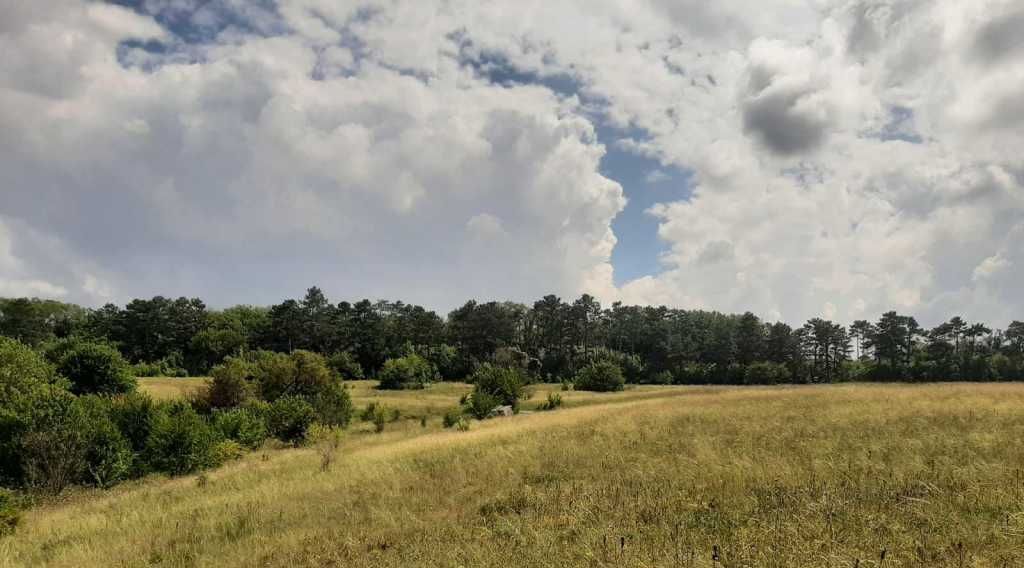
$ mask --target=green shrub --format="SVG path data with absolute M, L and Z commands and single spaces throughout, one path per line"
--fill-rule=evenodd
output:
M 258 447 L 264 442 L 268 435 L 266 420 L 260 411 L 251 407 L 246 408 L 236 408 L 214 412 L 213 425 L 220 435 L 250 449 L 254 449 Z
M 791 377 L 789 369 L 785 365 L 771 362 L 756 362 L 746 366 L 743 375 L 743 380 L 745 384 L 752 385 L 773 385 L 777 384 L 788 383 Z
M 446 412 L 443 417 L 443 428 L 450 428 L 456 425 L 459 421 L 463 419 L 462 410 L 461 408 L 455 408 Z
M 174 475 L 186 474 L 217 465 L 213 448 L 220 439 L 210 425 L 186 402 L 177 401 L 160 407 L 155 414 L 150 434 L 144 451 L 145 461 L 149 469 Z
M 136 380 L 129 365 L 115 348 L 107 344 L 75 339 L 69 339 L 58 342 L 47 349 L 46 356 L 55 366 L 58 373 L 68 379 L 71 383 L 70 390 L 75 394 L 117 394 L 134 391 L 136 387 Z
M 708 374 L 708 366 L 703 364 L 692 362 L 685 362 L 673 368 L 673 384 L 705 384 L 709 382 Z
M 662 385 L 671 385 L 674 380 L 672 373 L 666 369 L 649 375 L 647 381 L 649 384 Z
M 240 329 L 212 328 L 207 328 L 195 334 L 191 339 L 189 345 L 187 366 L 192 372 L 203 374 L 216 365 L 224 361 L 227 357 L 237 354 L 243 350 L 247 342 L 245 334 Z
M 15 495 L 12 491 L 0 487 L 0 537 L 7 536 L 13 534 L 21 518 L 21 511 Z
M 330 384 L 337 382 L 325 360 L 321 355 L 307 351 L 297 350 L 288 355 L 263 352 L 254 358 L 253 374 L 259 386 L 260 397 L 272 403 L 283 396 L 298 396 L 311 399 Z
M 206 394 L 209 405 L 212 409 L 232 408 L 244 405 L 255 397 L 255 384 L 252 380 L 252 366 L 238 358 L 228 357 L 223 363 L 214 367 L 211 371 L 211 380 Z
M 238 442 L 234 440 L 219 440 L 213 447 L 211 451 L 211 462 L 212 466 L 218 466 L 231 461 L 239 459 L 245 455 L 245 448 Z
M 335 460 L 337 452 L 340 447 L 345 432 L 340 427 L 314 423 L 308 431 L 306 439 L 308 443 L 316 448 L 321 459 L 320 464 L 320 471 L 325 472 L 329 471 Z
M 16 340 L 0 336 L 0 408 L 9 408 L 17 403 L 20 398 L 37 396 L 44 385 L 51 385 L 62 389 L 70 385 L 57 374 L 53 366 L 44 358 L 27 346 Z
M 346 351 L 342 352 L 338 352 L 330 356 L 327 360 L 328 367 L 340 378 L 344 380 L 360 380 L 365 378 L 364 372 L 361 366 L 352 353 Z
M 0 484 L 19 486 L 25 483 L 25 436 L 31 432 L 52 423 L 52 412 L 60 413 L 70 407 L 74 398 L 65 389 L 68 383 L 57 375 L 53 367 L 40 355 L 16 340 L 0 337 Z
M 548 411 L 553 410 L 562 406 L 563 404 L 563 400 L 560 394 L 556 393 L 549 393 L 546 402 L 539 406 L 538 409 L 544 411 Z
M 303 440 L 309 427 L 316 419 L 316 412 L 312 405 L 303 398 L 295 396 L 286 396 L 278 399 L 271 404 L 268 414 L 268 428 L 271 435 L 285 442 L 297 444 Z
M 580 370 L 575 379 L 575 389 L 600 392 L 610 392 L 623 390 L 625 382 L 621 369 L 613 363 L 606 361 L 599 361 L 590 364 Z
M 473 417 L 482 420 L 487 418 L 492 410 L 501 405 L 501 400 L 494 395 L 476 388 L 469 397 L 466 409 Z
M 386 361 L 378 376 L 380 382 L 379 389 L 423 389 L 436 377 L 436 371 L 430 363 L 419 355 L 414 353 L 395 359 L 390 359 Z
M 84 409 L 77 398 L 66 391 L 54 391 L 50 396 L 36 400 L 36 405 L 26 417 L 25 426 L 14 441 L 16 450 L 14 457 L 20 467 L 21 481 L 25 485 L 56 494 L 68 486 L 81 481 L 86 473 L 86 457 L 88 430 Z
M 113 405 L 111 400 L 93 395 L 80 398 L 78 402 L 83 411 L 82 420 L 84 443 L 84 483 L 101 487 L 109 487 L 128 477 L 133 465 L 132 447 L 124 435 L 112 419 Z
M 503 405 L 513 406 L 514 411 L 518 409 L 520 399 L 524 397 L 525 393 L 524 387 L 525 381 L 524 373 L 517 367 L 505 367 L 488 364 L 483 364 L 477 368 L 472 377 L 474 385 L 474 393 L 479 392 L 486 394 L 498 401 L 494 406 Z M 480 399 L 480 404 L 487 399 Z M 474 404 L 471 399 L 470 404 Z
M 604 348 L 597 348 L 592 355 L 592 362 L 608 362 L 618 366 L 621 370 L 625 381 L 630 384 L 641 383 L 645 373 L 645 368 L 642 359 L 638 356 L 634 354 L 628 354 L 620 351 Z
M 365 422 L 373 422 L 378 433 L 382 431 L 386 423 L 398 420 L 400 416 L 400 411 L 398 410 L 376 402 L 370 402 L 360 414 L 360 419 Z
M 539 361 L 530 357 L 527 353 L 519 349 L 512 347 L 499 347 L 494 353 L 491 358 L 494 366 L 509 368 L 518 370 L 525 377 L 532 367 L 534 368 L 539 367 Z
M 344 430 L 336 426 L 332 426 L 319 423 L 314 423 L 307 432 L 306 439 L 307 442 L 314 445 L 325 444 L 335 447 L 339 446 L 344 436 Z
M 141 392 L 134 392 L 116 397 L 111 400 L 110 416 L 119 431 L 123 434 L 132 450 L 137 453 L 144 451 L 157 411 L 156 405 L 149 395 Z
M 346 427 L 352 419 L 353 408 L 350 396 L 343 383 L 337 381 L 327 384 L 312 398 L 311 402 L 316 412 L 318 421 L 327 425 Z
M 435 368 L 440 379 L 445 380 L 460 380 L 471 374 L 472 366 L 468 358 L 462 355 L 456 347 L 446 344 L 442 344 L 419 349 L 418 352 Z
M 375 433 L 382 433 L 388 420 L 388 414 L 387 407 L 381 405 L 376 408 L 372 416 L 372 421 L 375 427 Z
M 168 356 L 152 362 L 141 362 L 131 366 L 132 374 L 136 377 L 188 377 L 188 371 L 180 366 L 180 356 Z

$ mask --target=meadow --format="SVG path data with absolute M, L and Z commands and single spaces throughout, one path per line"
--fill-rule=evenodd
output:
M 559 385 L 539 385 L 519 416 L 472 422 L 468 432 L 441 428 L 441 415 L 471 389 L 467 384 L 441 383 L 422 391 L 382 392 L 364 380 L 350 385 L 358 409 L 373 401 L 399 409 L 399 418 L 377 435 L 369 423 L 355 423 L 335 449 L 324 442 L 297 449 L 268 448 L 206 473 L 176 478 L 148 477 L 105 490 L 76 490 L 62 500 L 29 510 L 15 536 L 0 540 L 0 566 L 691 566 L 695 567 L 782 566 L 916 566 L 987 567 L 1024 566 L 1024 386 L 1016 384 L 848 385 L 771 387 L 630 387 L 618 394 L 561 392 Z M 142 388 L 164 397 L 183 396 L 203 379 L 143 379 Z M 551 390 L 564 395 L 565 406 L 549 413 L 535 410 Z M 326 467 L 325 453 L 337 453 Z

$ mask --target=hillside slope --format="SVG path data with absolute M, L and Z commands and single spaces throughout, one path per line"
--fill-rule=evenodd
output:
M 1024 561 L 1024 423 L 1024 387 L 1017 385 L 854 386 L 726 389 L 674 388 L 610 396 L 591 405 L 475 423 L 469 432 L 403 428 L 377 435 L 354 432 L 343 442 L 334 466 L 323 472 L 317 447 L 259 453 L 200 477 L 145 480 L 30 512 L 15 537 L 0 541 L 0 566 L 594 566 L 845 566 L 862 565 L 1014 566 Z

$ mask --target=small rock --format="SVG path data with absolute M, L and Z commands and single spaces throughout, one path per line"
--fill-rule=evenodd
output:
M 508 405 L 503 405 L 493 408 L 488 414 L 488 418 L 499 417 L 506 417 L 514 415 L 514 411 L 512 406 Z

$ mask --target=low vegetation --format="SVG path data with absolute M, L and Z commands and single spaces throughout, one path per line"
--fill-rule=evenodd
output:
M 599 392 L 611 392 L 623 390 L 626 382 L 620 368 L 610 361 L 596 361 L 581 369 L 575 378 L 574 386 L 575 390 L 583 390 Z
M 436 379 L 437 371 L 427 360 L 415 353 L 407 355 L 386 361 L 377 376 L 380 383 L 378 388 L 395 390 L 400 389 L 423 389 Z
M 344 427 L 351 420 L 352 404 L 346 389 L 317 354 L 299 351 L 287 355 L 263 352 L 248 353 L 246 358 L 229 358 L 213 370 L 213 380 L 182 398 L 156 402 L 145 393 L 135 393 L 137 383 L 119 352 L 107 345 L 78 339 L 60 341 L 43 350 L 46 357 L 15 340 L 0 337 L 0 484 L 34 493 L 57 494 L 72 485 L 109 487 L 127 479 L 153 473 L 181 475 L 217 466 L 261 445 L 268 435 L 290 444 L 299 444 L 313 423 Z

